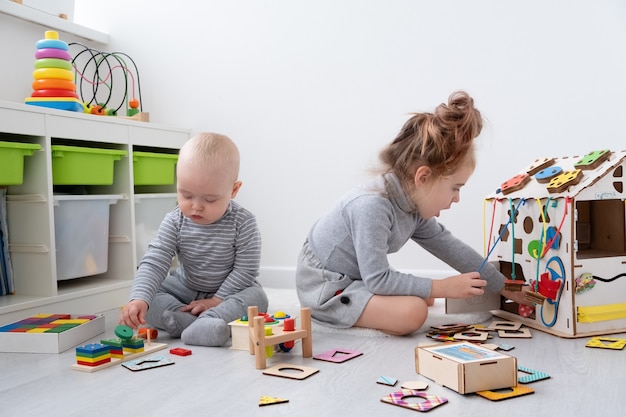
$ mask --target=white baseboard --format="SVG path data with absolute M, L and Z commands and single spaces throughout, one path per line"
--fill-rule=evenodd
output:
M 295 266 L 291 267 L 279 267 L 273 266 L 271 267 L 261 267 L 260 272 L 259 281 L 264 287 L 271 288 L 276 288 L 295 289 Z M 437 279 L 445 278 L 458 273 L 450 270 L 405 270 L 402 272 L 410 273 L 417 276 L 426 277 Z

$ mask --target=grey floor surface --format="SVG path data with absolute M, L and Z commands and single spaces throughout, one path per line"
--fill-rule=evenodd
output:
M 536 393 L 495 403 L 474 394 L 462 395 L 438 385 L 415 372 L 415 346 L 433 342 L 422 333 L 407 337 L 377 337 L 360 335 L 356 332 L 325 332 L 314 326 L 313 339 L 313 354 L 335 349 L 355 349 L 364 354 L 341 364 L 303 358 L 298 344 L 290 353 L 278 353 L 268 361 L 268 366 L 285 363 L 318 368 L 319 372 L 302 381 L 265 375 L 255 367 L 255 358 L 247 352 L 228 348 L 189 347 L 163 333 L 157 341 L 168 344 L 168 349 L 158 352 L 174 359 L 174 365 L 134 373 L 119 365 L 91 374 L 70 369 L 75 360 L 74 348 L 60 354 L 0 353 L 0 415 L 4 417 L 23 416 L 252 416 L 412 416 L 417 412 L 380 402 L 382 397 L 400 389 L 400 382 L 417 380 L 429 383 L 427 393 L 447 398 L 447 403 L 428 412 L 433 416 L 579 416 L 624 415 L 626 411 L 626 351 L 586 348 L 588 338 L 564 339 L 532 329 L 531 339 L 493 339 L 494 343 L 508 343 L 515 347 L 509 353 L 517 358 L 519 365 L 548 373 L 551 378 L 529 384 Z M 106 332 L 90 341 L 112 337 L 119 311 L 105 312 Z M 263 395 L 288 399 L 288 403 L 259 407 L 259 400 Z M 183 357 L 168 354 L 171 347 L 185 347 L 192 350 L 192 355 Z M 381 375 L 399 379 L 398 385 L 391 387 L 375 383 Z M 618 338 L 626 335 L 611 335 Z

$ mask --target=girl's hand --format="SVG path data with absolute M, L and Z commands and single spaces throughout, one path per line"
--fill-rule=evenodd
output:
M 480 279 L 480 274 L 477 272 L 471 272 L 453 276 L 440 280 L 433 280 L 431 292 L 431 297 L 438 298 L 467 298 L 484 294 L 484 288 L 487 284 L 486 280 Z

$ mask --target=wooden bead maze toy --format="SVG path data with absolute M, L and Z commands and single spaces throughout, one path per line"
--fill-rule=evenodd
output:
M 264 317 L 259 315 L 258 306 L 249 306 L 248 311 L 250 342 L 250 354 L 256 355 L 256 369 L 266 369 L 267 356 L 268 347 L 301 339 L 302 343 L 302 358 L 308 358 L 312 357 L 312 336 L 311 313 L 310 308 L 302 308 L 300 318 L 301 328 L 297 329 L 291 325 L 292 321 L 285 322 L 283 327 L 270 327 L 272 334 L 266 335 L 266 329 Z

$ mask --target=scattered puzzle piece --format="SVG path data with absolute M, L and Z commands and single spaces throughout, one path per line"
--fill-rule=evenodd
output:
M 263 406 L 273 405 L 282 403 L 286 403 L 290 401 L 287 399 L 280 398 L 268 396 L 262 396 L 260 397 L 259 404 L 258 404 L 260 407 Z
M 187 356 L 192 354 L 192 351 L 187 349 L 181 348 L 172 348 L 171 350 L 170 348 L 170 353 L 173 354 L 180 356 Z
M 503 330 L 513 331 L 521 328 L 522 324 L 521 322 L 494 320 L 487 327 L 487 329 L 496 331 Z
M 479 391 L 475 393 L 480 396 L 488 399 L 492 401 L 498 401 L 512 398 L 530 394 L 536 392 L 531 388 L 522 385 L 518 385 L 514 387 L 495 390 L 491 390 Z
M 626 345 L 626 339 L 622 339 L 602 337 L 593 337 L 587 342 L 586 347 L 595 348 L 609 349 L 618 350 L 622 350 Z
M 171 359 L 160 356 L 144 358 L 128 361 L 122 363 L 122 366 L 132 371 L 140 371 L 160 367 L 175 364 Z
M 398 380 L 396 378 L 385 376 L 380 376 L 377 381 L 378 384 L 386 385 L 391 386 L 395 386 Z
M 547 373 L 520 366 L 518 366 L 518 383 L 523 384 L 534 382 L 545 379 L 550 378 L 550 377 Z M 519 376 L 519 372 L 526 374 L 526 375 Z
M 447 398 L 431 395 L 415 390 L 403 389 L 403 390 L 392 393 L 382 398 L 381 402 L 399 406 L 405 408 L 418 411 L 427 411 L 444 404 L 448 402 Z M 412 397 L 419 397 L 425 400 L 418 403 L 410 403 L 404 400 Z
M 499 330 L 498 332 L 498 336 L 502 338 L 531 338 L 532 336 L 529 329 L 525 327 L 517 330 Z
M 467 331 L 465 332 L 461 332 L 457 333 L 453 336 L 455 340 L 459 340 L 480 341 L 486 341 L 488 337 L 488 333 L 486 332 L 471 331 Z
M 345 349 L 333 349 L 326 352 L 313 356 L 313 360 L 314 359 L 337 363 L 341 363 L 359 356 L 363 353 L 355 350 Z
M 263 374 L 266 375 L 282 377 L 291 379 L 302 380 L 307 378 L 316 373 L 320 370 L 315 368 L 305 366 L 286 364 L 282 364 L 278 364 L 272 367 L 268 368 L 263 371 Z
M 498 345 L 498 349 L 506 351 L 510 351 L 510 350 L 514 349 L 514 346 L 507 344 L 503 343 L 503 344 Z
M 428 388 L 428 384 L 424 382 L 420 381 L 406 381 L 401 384 L 401 388 L 405 389 L 414 390 L 420 391 Z

